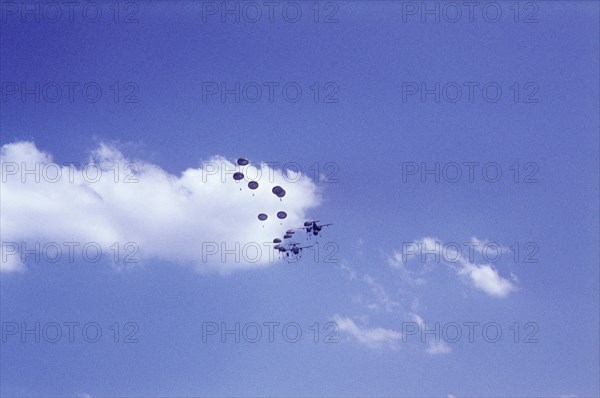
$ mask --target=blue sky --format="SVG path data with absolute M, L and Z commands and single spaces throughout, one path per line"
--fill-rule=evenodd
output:
M 66 6 L 55 24 L 45 20 L 54 10 L 41 8 L 39 21 L 4 1 L 0 28 L 2 93 L 0 114 L 3 166 L 9 162 L 87 162 L 91 158 L 141 164 L 140 183 L 132 187 L 121 184 L 20 184 L 12 175 L 2 182 L 2 243 L 91 242 L 137 243 L 142 262 L 126 267 L 104 258 L 99 263 L 76 261 L 5 263 L 0 274 L 0 316 L 2 325 L 0 393 L 4 396 L 383 396 L 599 396 L 598 152 L 599 144 L 599 3 L 551 1 L 519 2 L 518 23 L 513 2 L 497 2 L 502 17 L 492 24 L 494 10 L 477 8 L 470 23 L 466 6 L 455 24 L 446 21 L 449 3 L 439 1 L 440 23 L 428 14 L 422 23 L 420 2 L 364 1 L 318 2 L 318 24 L 313 2 L 281 2 L 269 22 L 267 6 L 258 2 L 263 17 L 256 22 L 210 13 L 215 2 L 120 2 L 117 23 L 111 3 L 96 3 L 103 13 L 94 23 L 82 16 L 83 2 L 69 22 Z M 328 263 L 322 251 L 316 262 L 308 250 L 296 264 L 278 260 L 235 266 L 214 256 L 208 264 L 200 261 L 202 242 L 248 241 L 314 217 L 334 224 L 319 239 L 338 249 Z M 202 162 L 232 162 L 240 156 L 259 162 L 295 163 L 310 176 L 315 163 L 335 167 L 335 183 L 303 177 L 301 183 L 287 183 L 288 194 L 281 203 L 270 195 L 267 180 L 254 198 L 231 182 L 199 184 Z M 103 334 L 99 343 L 89 343 L 79 333 L 71 343 L 65 335 L 56 343 L 20 339 L 22 325 L 32 329 L 37 321 L 43 327 L 53 323 L 99 324 Z M 501 246 L 501 259 L 492 262 L 482 253 L 455 263 L 407 252 L 433 242 L 451 251 L 450 243 L 485 242 Z M 263 338 L 257 343 L 202 335 L 207 322 L 262 325 Z M 462 339 L 454 343 L 442 338 L 440 344 L 408 333 L 409 324 L 432 329 L 437 325 L 461 324 Z M 247 100 L 253 95 L 208 95 L 202 90 L 223 83 L 229 88 L 256 83 L 264 90 L 258 103 Z M 304 334 L 298 343 L 287 342 L 278 328 L 271 343 L 264 322 L 297 323 Z M 479 327 L 471 344 L 467 337 L 467 322 L 496 323 L 503 333 L 497 344 L 486 341 Z M 272 219 L 262 228 L 253 211 L 261 206 L 291 214 L 283 226 Z M 423 84 L 430 89 L 440 85 L 440 100 L 405 91 Z M 80 89 L 87 84 L 103 89 L 97 102 L 87 102 Z M 489 163 L 503 172 L 498 182 L 489 182 L 480 171 Z M 292 84 L 303 91 L 297 103 L 283 96 L 281 87 Z M 454 184 L 441 172 L 459 164 L 463 176 Z M 327 322 L 337 323 L 336 343 L 324 343 Z M 19 92 L 23 81 L 29 89 L 40 83 L 40 98 Z M 124 343 L 127 322 L 135 324 L 135 343 Z M 441 181 L 420 173 L 423 168 L 434 169 L 437 162 Z M 63 96 L 54 104 L 52 94 L 52 81 L 63 88 Z M 446 99 L 457 85 L 463 95 L 455 104 Z M 467 177 L 469 161 L 477 163 L 472 183 Z M 77 84 L 72 103 L 64 82 Z M 312 342 L 314 323 L 320 324 L 319 343 Z M 296 6 L 303 11 L 298 23 L 290 20 Z M 268 98 L 267 84 L 276 84 L 273 101 Z M 490 101 L 498 85 L 503 93 L 497 102 Z M 523 342 L 533 329 L 536 343 Z M 476 88 L 471 102 L 466 83 Z M 228 2 L 249 12 L 246 3 Z M 113 342 L 115 322 L 121 332 Z M 520 330 L 517 343 L 511 324 Z M 139 22 L 126 24 L 127 14 Z

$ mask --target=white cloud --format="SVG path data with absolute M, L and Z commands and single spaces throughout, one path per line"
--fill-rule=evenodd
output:
M 386 347 L 390 349 L 395 350 L 399 348 L 398 343 L 402 336 L 400 333 L 391 329 L 381 328 L 369 328 L 365 326 L 359 326 L 350 317 L 342 317 L 336 314 L 333 318 L 334 322 L 338 325 L 340 332 L 344 332 L 349 334 L 360 343 L 367 346 L 367 347 L 377 349 Z
M 513 282 L 501 276 L 496 268 L 491 264 L 476 264 L 470 255 L 457 250 L 457 245 L 446 245 L 437 238 L 425 237 L 410 243 L 412 244 L 406 246 L 411 248 L 410 252 L 395 252 L 389 262 L 391 266 L 401 271 L 401 276 L 405 277 L 406 271 L 406 263 L 420 255 L 421 260 L 433 261 L 445 264 L 456 272 L 456 274 L 465 278 L 474 287 L 493 297 L 503 298 L 517 290 L 517 279 L 515 275 L 511 275 Z M 475 251 L 481 253 L 481 247 L 490 242 L 473 237 L 470 242 Z M 510 251 L 508 247 L 498 245 L 498 250 L 503 253 Z M 428 254 L 425 256 L 421 256 L 422 251 Z
M 288 173 L 286 181 L 281 170 L 274 170 L 265 164 L 248 166 L 243 170 L 253 177 L 260 173 L 259 189 L 251 192 L 246 186 L 247 180 L 236 184 L 231 175 L 236 166 L 226 159 L 216 156 L 204 162 L 201 167 L 187 169 L 178 176 L 170 174 L 157 165 L 127 158 L 114 147 L 102 145 L 93 152 L 89 161 L 99 164 L 103 174 L 98 182 L 90 182 L 95 176 L 95 168 L 90 166 L 85 174 L 81 166 L 73 168 L 59 163 L 61 178 L 56 182 L 49 182 L 43 178 L 36 184 L 34 175 L 27 175 L 24 184 L 21 180 L 24 167 L 32 170 L 37 162 L 41 175 L 45 164 L 52 163 L 52 155 L 40 151 L 32 142 L 18 142 L 2 146 L 0 157 L 2 163 L 1 206 L 0 224 L 2 229 L 2 242 L 23 242 L 27 244 L 53 242 L 98 243 L 105 251 L 114 243 L 134 242 L 139 248 L 139 256 L 142 261 L 153 258 L 194 266 L 201 270 L 215 269 L 223 272 L 265 266 L 277 259 L 274 251 L 263 244 L 283 235 L 286 229 L 298 227 L 304 221 L 307 210 L 318 206 L 320 200 L 316 185 L 311 179 Z M 281 185 L 288 193 L 281 201 L 270 191 L 274 185 Z M 222 248 L 233 249 L 238 242 L 239 262 L 232 253 L 222 260 Z M 16 259 L 2 264 L 2 271 L 19 269 Z M 122 181 L 135 170 L 128 162 L 133 162 L 137 169 L 133 178 L 139 182 L 129 183 Z M 287 211 L 288 216 L 284 221 L 277 219 L 276 214 L 281 210 Z M 262 211 L 270 218 L 262 224 L 256 217 Z M 15 176 L 8 172 L 10 162 L 20 170 Z M 49 167 L 45 170 L 51 179 L 56 175 L 57 169 Z M 217 254 L 203 257 L 209 249 L 216 249 L 220 250 Z
M 418 314 L 413 312 L 408 314 L 410 319 L 412 319 L 412 322 L 417 323 L 415 324 L 419 325 L 419 328 L 422 328 L 425 324 L 425 322 L 423 318 Z
M 503 298 L 512 292 L 517 290 L 516 286 L 510 281 L 500 276 L 497 270 L 491 264 L 485 264 L 479 265 L 465 262 L 459 272 L 460 275 L 466 275 L 470 280 L 475 288 L 483 291 L 489 295 L 494 297 Z

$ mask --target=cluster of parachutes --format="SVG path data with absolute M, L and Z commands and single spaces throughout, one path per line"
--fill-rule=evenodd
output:
M 286 194 L 286 192 L 281 186 L 277 185 L 272 188 L 272 193 L 276 196 L 281 200 Z M 244 179 L 245 175 L 240 171 L 238 171 L 233 174 L 233 179 L 238 182 Z M 249 181 L 247 185 L 250 190 L 254 190 L 258 189 L 259 185 L 258 181 Z M 247 166 L 250 162 L 245 158 L 239 158 L 236 163 L 240 166 Z M 284 211 L 279 211 L 276 215 L 278 219 L 282 220 L 287 217 L 287 213 Z M 268 215 L 264 213 L 260 213 L 258 216 L 258 220 L 262 221 L 266 221 L 268 219 Z
M 313 245 L 303 246 L 299 243 L 284 243 L 284 240 L 291 239 L 294 235 L 296 231 L 293 229 L 288 229 L 282 238 L 276 238 L 271 242 L 274 244 L 273 249 L 279 251 L 280 257 L 289 261 L 295 261 L 301 257 L 302 250 L 308 248 L 315 246 Z M 334 224 L 324 224 L 318 225 L 319 220 L 305 221 L 303 226 L 297 230 L 304 230 L 310 238 L 311 234 L 315 236 L 320 236 L 320 232 L 322 228 Z M 286 191 L 282 187 L 277 185 L 272 188 L 271 192 L 282 201 L 282 198 L 286 196 Z M 238 171 L 233 174 L 233 179 L 238 183 L 246 177 L 242 171 Z M 259 183 L 256 181 L 249 181 L 247 185 L 249 189 L 253 191 L 259 188 Z M 284 211 L 279 211 L 275 214 L 279 220 L 287 219 L 287 213 Z M 238 158 L 237 163 L 241 167 L 249 165 L 249 161 L 244 158 Z M 259 213 L 257 217 L 262 223 L 270 217 L 265 213 Z M 317 240 L 314 244 L 318 244 Z

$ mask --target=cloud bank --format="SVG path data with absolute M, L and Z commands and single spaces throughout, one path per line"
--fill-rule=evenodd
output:
M 92 152 L 89 160 L 79 165 L 55 163 L 51 154 L 41 151 L 31 142 L 17 142 L 2 146 L 0 156 L 2 167 L 0 218 L 2 249 L 0 268 L 3 272 L 22 270 L 21 255 L 8 253 L 14 249 L 13 243 L 25 244 L 28 250 L 38 242 L 42 247 L 48 242 L 77 242 L 82 245 L 92 241 L 108 252 L 111 245 L 133 242 L 139 250 L 136 254 L 143 263 L 150 259 L 159 259 L 190 266 L 202 270 L 217 270 L 223 272 L 267 266 L 278 261 L 275 252 L 265 243 L 282 236 L 286 229 L 301 226 L 308 210 L 319 205 L 320 197 L 315 183 L 310 179 L 293 172 L 272 169 L 266 164 L 244 166 L 241 170 L 259 182 L 259 188 L 252 192 L 246 185 L 249 180 L 233 181 L 232 174 L 241 167 L 218 155 L 203 162 L 199 167 L 186 169 L 178 176 L 169 173 L 156 164 L 126 158 L 116 147 L 102 144 Z M 271 187 L 281 185 L 288 192 L 282 200 L 273 195 Z M 287 219 L 279 220 L 275 215 L 280 211 L 287 211 Z M 264 222 L 257 220 L 258 213 L 265 213 L 270 217 Z M 34 257 L 26 255 L 25 264 Z

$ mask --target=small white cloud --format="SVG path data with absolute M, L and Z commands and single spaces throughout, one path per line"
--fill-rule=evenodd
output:
M 370 348 L 378 349 L 386 347 L 393 350 L 397 350 L 399 348 L 398 343 L 402 335 L 398 332 L 391 329 L 379 328 L 369 328 L 365 326 L 358 326 L 351 318 L 335 315 L 333 318 L 334 322 L 338 325 L 340 332 L 344 332 L 349 334 L 357 340 L 360 343 Z
M 508 280 L 500 276 L 497 270 L 493 266 L 488 264 L 478 265 L 470 263 L 464 263 L 462 268 L 459 272 L 460 275 L 467 275 L 474 287 L 483 291 L 489 295 L 494 297 L 503 298 L 507 296 L 512 292 L 517 290 L 516 286 Z

